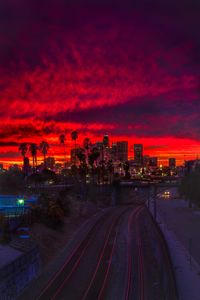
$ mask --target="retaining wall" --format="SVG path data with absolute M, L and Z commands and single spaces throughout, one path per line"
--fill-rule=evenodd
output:
M 38 276 L 40 269 L 40 259 L 39 250 L 37 245 L 30 250 L 24 253 L 15 260 L 8 264 L 4 266 L 0 269 L 0 300 L 15 300 L 29 282 L 34 278 Z

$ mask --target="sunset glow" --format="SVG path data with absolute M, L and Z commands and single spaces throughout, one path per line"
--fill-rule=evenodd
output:
M 166 5 L 152 7 L 145 1 L 136 1 L 134 5 L 125 0 L 123 6 L 117 4 L 112 11 L 106 1 L 94 6 L 90 0 L 86 6 L 76 1 L 69 5 L 65 0 L 53 1 L 29 1 L 28 7 L 23 0 L 17 1 L 15 10 L 11 1 L 2 0 L 0 6 L 1 11 L 7 12 L 7 18 L 1 18 L 0 61 L 0 113 L 1 117 L 0 130 L 0 162 L 6 164 L 21 163 L 22 159 L 18 149 L 18 144 L 24 142 L 40 142 L 45 139 L 50 145 L 48 155 L 56 157 L 57 161 L 63 161 L 63 151 L 58 138 L 61 133 L 66 133 L 67 157 L 73 144 L 70 135 L 70 131 L 77 130 L 79 134 L 77 143 L 81 145 L 83 140 L 87 135 L 94 142 L 102 140 L 103 134 L 108 134 L 111 141 L 124 140 L 129 141 L 129 157 L 133 159 L 133 143 L 144 143 L 144 154 L 156 156 L 164 165 L 169 157 L 177 157 L 177 164 L 182 164 L 184 160 L 195 158 L 200 152 L 200 133 L 199 113 L 200 109 L 199 92 L 199 72 L 200 68 L 199 47 L 196 40 L 200 21 L 194 13 L 191 21 L 190 14 L 183 13 L 187 11 L 187 2 L 183 3 L 181 15 L 175 1 L 168 1 Z

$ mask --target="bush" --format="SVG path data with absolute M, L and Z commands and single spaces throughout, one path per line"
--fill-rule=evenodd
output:
M 31 218 L 33 222 L 36 222 L 43 223 L 48 226 L 55 229 L 63 224 L 63 220 L 65 213 L 64 209 L 61 204 L 59 200 L 55 200 L 46 195 L 42 195 L 39 200 L 39 205 L 36 205 L 32 206 L 31 211 Z
M 196 170 L 189 174 L 183 178 L 179 188 L 180 195 L 184 196 L 185 198 L 189 200 L 189 207 L 191 207 L 193 203 L 200 207 L 200 170 L 198 169 L 196 169 Z
M 11 238 L 11 234 L 9 224 L 6 219 L 4 215 L 0 214 L 0 242 L 4 244 L 6 244 L 10 242 Z
M 23 172 L 20 171 L 10 170 L 0 174 L 0 193 L 21 193 L 23 192 L 25 187 L 24 176 Z

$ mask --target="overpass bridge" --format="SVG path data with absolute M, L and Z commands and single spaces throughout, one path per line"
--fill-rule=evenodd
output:
M 30 191 L 34 193 L 55 193 L 63 190 L 72 188 L 75 185 L 73 184 L 61 184 L 59 185 L 39 185 L 29 186 L 26 188 Z
M 131 180 L 133 181 L 122 181 L 120 182 L 120 186 L 129 187 L 148 188 L 152 186 L 154 186 L 158 188 L 167 188 L 178 187 L 180 184 L 180 179 L 171 181 L 165 180 L 167 181 L 155 182 L 157 181 L 153 182 L 137 181 Z

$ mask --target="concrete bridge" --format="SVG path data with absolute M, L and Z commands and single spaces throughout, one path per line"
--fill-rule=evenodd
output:
M 180 179 L 175 178 L 177 179 L 169 181 L 169 180 L 159 182 L 155 181 L 147 182 L 140 180 L 142 181 L 131 180 L 133 181 L 121 181 L 120 184 L 121 186 L 128 187 L 148 188 L 152 186 L 154 186 L 158 188 L 167 188 L 178 187 L 180 184 Z
M 31 186 L 27 187 L 28 190 L 34 193 L 43 193 L 41 192 L 47 193 L 51 193 L 58 192 L 65 189 L 69 189 L 73 187 L 75 185 L 71 184 L 63 184 L 59 185 L 39 185 Z

